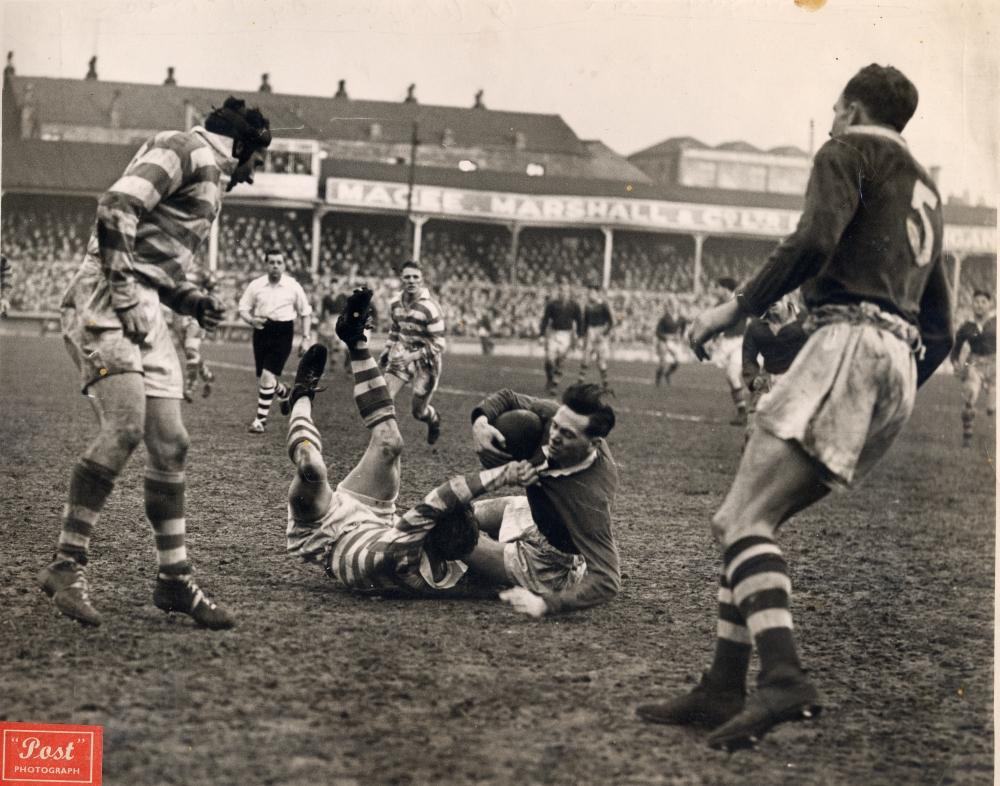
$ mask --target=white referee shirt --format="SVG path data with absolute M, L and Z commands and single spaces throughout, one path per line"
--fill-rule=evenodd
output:
M 240 299 L 238 308 L 240 315 L 246 319 L 260 317 L 275 321 L 293 321 L 298 316 L 305 316 L 311 314 L 312 308 L 301 285 L 291 275 L 283 274 L 277 284 L 271 284 L 266 274 L 253 280 L 247 287 Z

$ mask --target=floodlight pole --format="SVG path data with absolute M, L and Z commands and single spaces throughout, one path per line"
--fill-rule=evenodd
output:
M 412 224 L 412 205 L 415 182 L 415 176 L 417 148 L 419 144 L 419 124 L 415 120 L 412 125 L 410 156 L 408 175 L 408 182 L 406 216 L 407 224 Z M 408 256 L 412 257 L 414 246 L 414 241 L 413 234 L 416 229 L 415 225 L 411 230 L 409 236 L 409 251 Z

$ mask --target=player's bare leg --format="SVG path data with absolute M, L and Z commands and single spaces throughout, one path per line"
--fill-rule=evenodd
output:
M 190 441 L 182 420 L 179 399 L 147 398 L 144 440 L 148 457 L 144 486 L 146 515 L 154 533 L 157 554 L 158 570 L 154 598 L 155 605 L 166 612 L 179 612 L 189 615 L 200 625 L 213 629 L 233 628 L 235 621 L 229 612 L 209 599 L 194 581 L 186 550 L 185 489 L 185 464 Z
M 484 532 L 494 539 L 498 537 L 506 509 L 514 497 L 499 497 L 483 500 L 479 500 L 473 503 L 473 509 L 480 531 Z
M 983 380 L 974 364 L 970 364 L 965 369 L 962 381 L 963 407 L 961 416 L 963 431 L 963 447 L 971 447 L 972 443 L 976 413 L 976 407 L 983 385 Z
M 39 573 L 39 583 L 61 613 L 86 624 L 99 625 L 102 618 L 89 601 L 89 584 L 84 570 L 88 560 L 91 535 L 115 481 L 131 455 L 142 439 L 146 409 L 146 401 L 142 376 L 136 372 L 111 375 L 94 383 L 88 389 L 88 395 L 98 419 L 99 432 L 72 469 L 68 499 L 63 511 L 62 526 L 54 561 Z
M 707 725 L 715 728 L 708 741 L 711 746 L 731 750 L 752 745 L 778 722 L 812 717 L 820 711 L 819 695 L 804 674 L 795 648 L 789 602 L 791 589 L 786 562 L 773 537 L 781 523 L 826 495 L 829 490 L 808 455 L 797 445 L 760 430 L 753 431 L 731 489 L 712 523 L 712 530 L 723 551 L 723 573 L 720 580 L 716 651 L 712 665 L 695 691 L 662 704 L 639 707 L 640 716 L 652 722 Z M 752 645 L 756 647 L 762 663 L 757 692 L 743 705 L 743 698 Z
M 312 419 L 313 396 L 319 390 L 317 386 L 324 370 L 327 358 L 327 352 L 324 346 L 318 344 L 310 347 L 300 360 L 294 384 L 289 396 L 290 416 L 286 443 L 289 456 L 297 469 L 289 489 L 289 502 L 293 515 L 300 521 L 312 521 L 318 519 L 327 508 L 332 494 L 323 457 L 321 436 Z
M 441 428 L 441 418 L 436 409 L 430 404 L 437 382 L 435 373 L 429 369 L 418 369 L 413 382 L 413 393 L 411 401 L 411 413 L 415 419 L 425 423 L 428 429 L 427 442 L 432 445 L 439 440 Z

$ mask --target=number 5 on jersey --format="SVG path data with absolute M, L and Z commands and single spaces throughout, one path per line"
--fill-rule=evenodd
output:
M 919 267 L 925 266 L 931 261 L 935 244 L 933 216 L 932 212 L 938 210 L 939 198 L 929 186 L 918 178 L 914 184 L 911 205 L 917 216 L 912 213 L 906 219 L 907 233 L 910 245 L 914 255 L 915 264 Z

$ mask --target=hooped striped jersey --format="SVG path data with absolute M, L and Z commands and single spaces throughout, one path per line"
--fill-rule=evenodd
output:
M 109 283 L 112 307 L 118 310 L 127 308 L 138 302 L 133 283 L 137 279 L 158 290 L 162 302 L 170 307 L 196 286 L 186 280 L 185 274 L 198 248 L 208 236 L 213 222 L 221 207 L 222 193 L 220 181 L 234 172 L 238 161 L 231 154 L 233 140 L 198 127 L 187 132 L 165 131 L 157 134 L 142 145 L 118 180 L 99 198 L 95 231 L 88 246 L 89 262 L 99 262 Z
M 427 288 L 422 288 L 411 302 L 404 301 L 404 292 L 399 292 L 390 299 L 389 308 L 391 322 L 386 347 L 390 352 L 395 344 L 400 344 L 407 353 L 420 349 L 424 351 L 425 359 L 431 361 L 440 356 L 445 348 L 445 322 L 441 308 L 431 296 Z
M 482 494 L 500 487 L 505 479 L 505 466 L 455 477 L 431 491 L 421 502 L 390 523 L 376 514 L 352 518 L 346 522 L 338 514 L 340 493 L 335 495 L 329 511 L 317 522 L 306 524 L 290 518 L 286 535 L 287 551 L 310 562 L 322 561 L 328 574 L 350 589 L 363 591 L 404 590 L 423 594 L 453 587 L 466 572 L 466 565 L 457 561 L 435 561 L 423 548 L 425 538 L 441 517 L 466 505 Z

